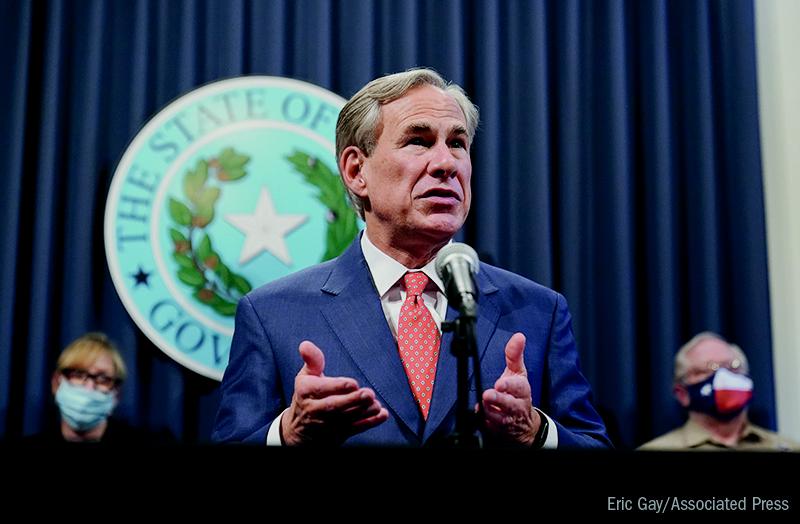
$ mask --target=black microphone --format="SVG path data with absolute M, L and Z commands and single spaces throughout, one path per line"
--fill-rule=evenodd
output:
M 436 256 L 435 267 L 437 274 L 445 284 L 445 293 L 449 301 L 460 310 L 462 315 L 474 318 L 477 316 L 477 293 L 474 276 L 479 270 L 479 260 L 476 251 L 466 244 L 453 242 L 443 247 Z

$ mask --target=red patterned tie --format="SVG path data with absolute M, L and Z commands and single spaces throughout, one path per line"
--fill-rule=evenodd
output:
M 421 295 L 430 279 L 422 272 L 410 272 L 403 275 L 407 295 L 401 310 L 398 326 L 398 345 L 400 354 L 412 391 L 424 418 L 427 419 L 430 408 L 440 342 L 440 335 L 436 324 Z

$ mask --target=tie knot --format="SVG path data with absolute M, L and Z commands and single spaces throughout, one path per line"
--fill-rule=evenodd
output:
M 417 296 L 421 295 L 427 285 L 429 279 L 427 275 L 421 271 L 419 272 L 409 272 L 404 275 L 404 280 L 406 291 L 408 296 Z

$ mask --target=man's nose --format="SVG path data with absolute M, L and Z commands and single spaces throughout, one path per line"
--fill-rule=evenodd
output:
M 432 157 L 429 163 L 429 172 L 432 176 L 444 178 L 453 177 L 457 174 L 457 167 L 456 160 L 451 150 L 446 143 L 437 143 L 431 150 Z

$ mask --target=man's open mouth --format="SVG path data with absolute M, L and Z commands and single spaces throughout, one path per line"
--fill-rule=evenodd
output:
M 429 190 L 422 194 L 422 198 L 452 198 L 461 201 L 460 195 L 454 191 L 450 189 L 444 188 L 435 188 Z

